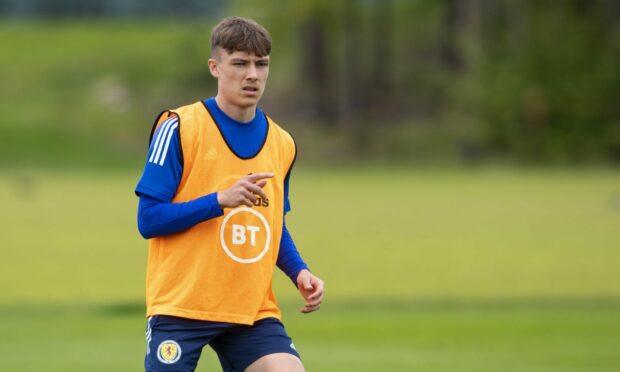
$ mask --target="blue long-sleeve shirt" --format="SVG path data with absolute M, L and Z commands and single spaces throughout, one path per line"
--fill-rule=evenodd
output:
M 140 197 L 138 212 L 138 228 L 143 237 L 150 238 L 181 232 L 199 223 L 224 214 L 217 202 L 217 193 L 212 193 L 185 203 L 172 203 L 183 171 L 182 156 L 178 134 L 178 122 L 174 117 L 161 124 L 153 137 L 143 174 L 134 192 Z M 218 124 L 226 140 L 238 155 L 251 158 L 259 150 L 267 133 L 267 120 L 261 110 L 257 109 L 255 117 L 250 123 L 240 123 L 227 116 L 217 105 L 214 99 L 210 98 L 205 102 Z M 300 270 L 309 268 L 301 257 L 284 222 L 277 262 L 277 266 L 295 283 Z M 285 181 L 285 213 L 291 210 L 288 195 L 290 172 Z

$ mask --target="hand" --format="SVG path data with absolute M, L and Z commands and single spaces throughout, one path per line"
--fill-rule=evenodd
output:
M 299 310 L 303 313 L 309 313 L 318 310 L 322 302 L 324 291 L 324 282 L 319 278 L 315 276 L 309 271 L 306 268 L 300 271 L 297 277 L 297 286 L 302 296 L 306 301 L 305 306 Z
M 272 173 L 254 173 L 242 177 L 233 185 L 229 188 L 223 191 L 217 192 L 217 197 L 218 203 L 221 208 L 234 208 L 241 205 L 252 207 L 257 199 L 256 194 L 264 199 L 268 199 L 265 193 L 262 189 L 266 184 L 267 182 L 266 178 L 270 178 L 275 175 Z

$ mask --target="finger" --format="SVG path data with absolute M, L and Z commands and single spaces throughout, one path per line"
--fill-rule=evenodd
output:
M 310 295 L 309 295 L 307 299 L 309 300 L 313 300 L 319 298 L 321 298 L 323 296 L 323 292 L 322 290 L 318 290 L 316 291 Z
M 253 173 L 243 177 L 245 178 L 249 181 L 253 183 L 254 183 L 262 179 L 268 178 L 272 178 L 275 174 L 271 172 L 263 172 L 261 173 Z
M 257 199 L 255 195 L 251 192 L 251 191 L 244 189 L 241 190 L 241 195 L 245 198 L 249 200 L 253 203 L 255 203 Z
M 261 188 L 263 188 L 267 183 L 267 181 L 266 180 L 262 180 L 257 182 L 254 184 Z
M 266 193 L 263 190 L 263 189 L 254 184 L 248 184 L 250 185 L 246 185 L 246 190 L 248 190 L 252 193 L 260 196 L 264 199 L 267 199 Z
M 318 292 L 314 293 L 306 298 L 306 302 L 321 302 L 324 296 L 324 291 L 320 290 L 322 291 L 316 291 Z
M 322 295 L 325 285 L 322 280 L 314 278 L 316 279 L 314 280 L 312 280 L 312 288 L 314 288 L 314 292 L 311 293 L 309 297 L 308 295 L 309 298 L 316 297 L 321 293 Z
M 246 197 L 242 197 L 241 201 L 241 205 L 242 204 L 246 206 L 252 208 L 254 205 L 255 204 Z
M 322 302 L 322 297 L 318 298 L 314 300 L 311 300 L 307 301 L 305 306 L 316 306 L 321 304 Z
M 316 305 L 318 306 L 304 306 L 300 311 L 303 313 L 310 313 L 319 309 L 320 309 L 320 305 Z
M 312 299 L 317 297 L 323 293 L 324 289 L 324 284 L 321 280 L 317 280 L 314 278 L 311 279 L 312 288 L 314 289 L 313 292 L 308 295 L 308 299 Z

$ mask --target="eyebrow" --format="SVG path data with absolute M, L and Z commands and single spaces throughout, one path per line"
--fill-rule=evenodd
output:
M 250 62 L 250 59 L 242 58 L 234 58 L 230 61 L 235 62 Z M 255 61 L 257 62 L 269 62 L 270 59 L 265 57 L 264 58 L 260 58 Z

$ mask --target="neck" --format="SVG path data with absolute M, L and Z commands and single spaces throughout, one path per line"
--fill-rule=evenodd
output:
M 255 115 L 256 109 L 256 105 L 247 107 L 241 107 L 230 104 L 223 100 L 220 95 L 215 96 L 215 100 L 219 108 L 227 115 L 231 118 L 241 123 L 247 123 L 253 120 Z

